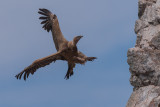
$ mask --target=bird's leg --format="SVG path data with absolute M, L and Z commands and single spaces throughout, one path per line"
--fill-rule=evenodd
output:
M 73 75 L 73 68 L 74 68 L 76 64 L 74 63 L 68 63 L 68 70 L 66 74 L 65 79 L 69 79 L 69 77 Z

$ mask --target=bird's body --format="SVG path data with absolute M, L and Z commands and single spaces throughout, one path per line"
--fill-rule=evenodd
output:
M 24 72 L 24 79 L 25 81 L 27 77 L 28 79 L 29 73 L 34 74 L 38 68 L 43 67 L 47 65 L 48 65 L 54 61 L 55 62 L 57 60 L 64 60 L 68 62 L 68 69 L 67 73 L 65 77 L 67 79 L 69 79 L 70 76 L 73 75 L 73 68 L 74 68 L 76 64 L 85 64 L 86 61 L 92 61 L 97 58 L 95 57 L 88 57 L 83 54 L 83 53 L 78 50 L 77 45 L 78 41 L 84 36 L 77 36 L 71 41 L 67 41 L 64 37 L 61 31 L 59 24 L 58 19 L 56 15 L 51 13 L 49 10 L 45 9 L 39 9 L 40 11 L 38 13 L 45 16 L 46 17 L 40 17 L 39 19 L 45 20 L 40 23 L 45 25 L 42 27 L 49 32 L 50 31 L 52 32 L 53 40 L 55 44 L 55 47 L 57 51 L 57 53 L 53 54 L 43 58 L 36 60 L 29 66 L 23 70 L 23 71 L 16 75 L 17 79 L 21 79 L 21 77 L 23 74 Z

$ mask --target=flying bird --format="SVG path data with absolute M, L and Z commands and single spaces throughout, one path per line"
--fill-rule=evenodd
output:
M 68 70 L 65 76 L 65 79 L 69 79 L 73 74 L 73 69 L 76 65 L 77 64 L 84 64 L 88 61 L 92 61 L 97 58 L 95 57 L 88 57 L 83 54 L 83 53 L 78 50 L 77 45 L 78 41 L 84 36 L 78 36 L 74 37 L 72 41 L 70 41 L 66 40 L 61 31 L 58 20 L 57 16 L 49 11 L 50 10 L 44 9 L 39 9 L 38 13 L 44 16 L 39 17 L 39 19 L 44 20 L 40 23 L 44 25 L 43 26 L 42 28 L 48 32 L 51 31 L 56 50 L 58 52 L 40 59 L 35 60 L 32 64 L 27 67 L 21 72 L 15 76 L 17 79 L 21 79 L 22 76 L 22 74 L 25 81 L 29 76 L 31 74 L 33 75 L 36 71 L 38 69 L 45 66 L 50 64 L 51 63 L 56 61 L 57 60 L 63 60 L 68 62 Z

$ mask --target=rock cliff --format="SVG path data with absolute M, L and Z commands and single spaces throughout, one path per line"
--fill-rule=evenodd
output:
M 131 74 L 130 82 L 133 87 L 134 87 L 133 92 L 127 104 L 127 107 L 160 107 L 160 0 L 139 0 L 138 5 L 139 5 L 138 14 L 139 19 L 136 21 L 135 26 L 135 32 L 137 36 L 136 44 L 134 48 L 130 48 L 127 53 L 128 59 L 127 61 L 130 67 L 129 69 Z

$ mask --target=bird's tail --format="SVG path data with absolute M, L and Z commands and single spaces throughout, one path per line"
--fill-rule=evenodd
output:
M 44 16 L 39 17 L 39 19 L 44 20 L 40 23 L 43 24 L 44 24 L 42 28 L 44 28 L 45 31 L 46 29 L 49 33 L 50 30 L 52 30 L 52 24 L 53 20 L 57 18 L 57 16 L 56 15 L 51 13 L 49 10 L 45 9 L 39 9 L 38 13 Z

